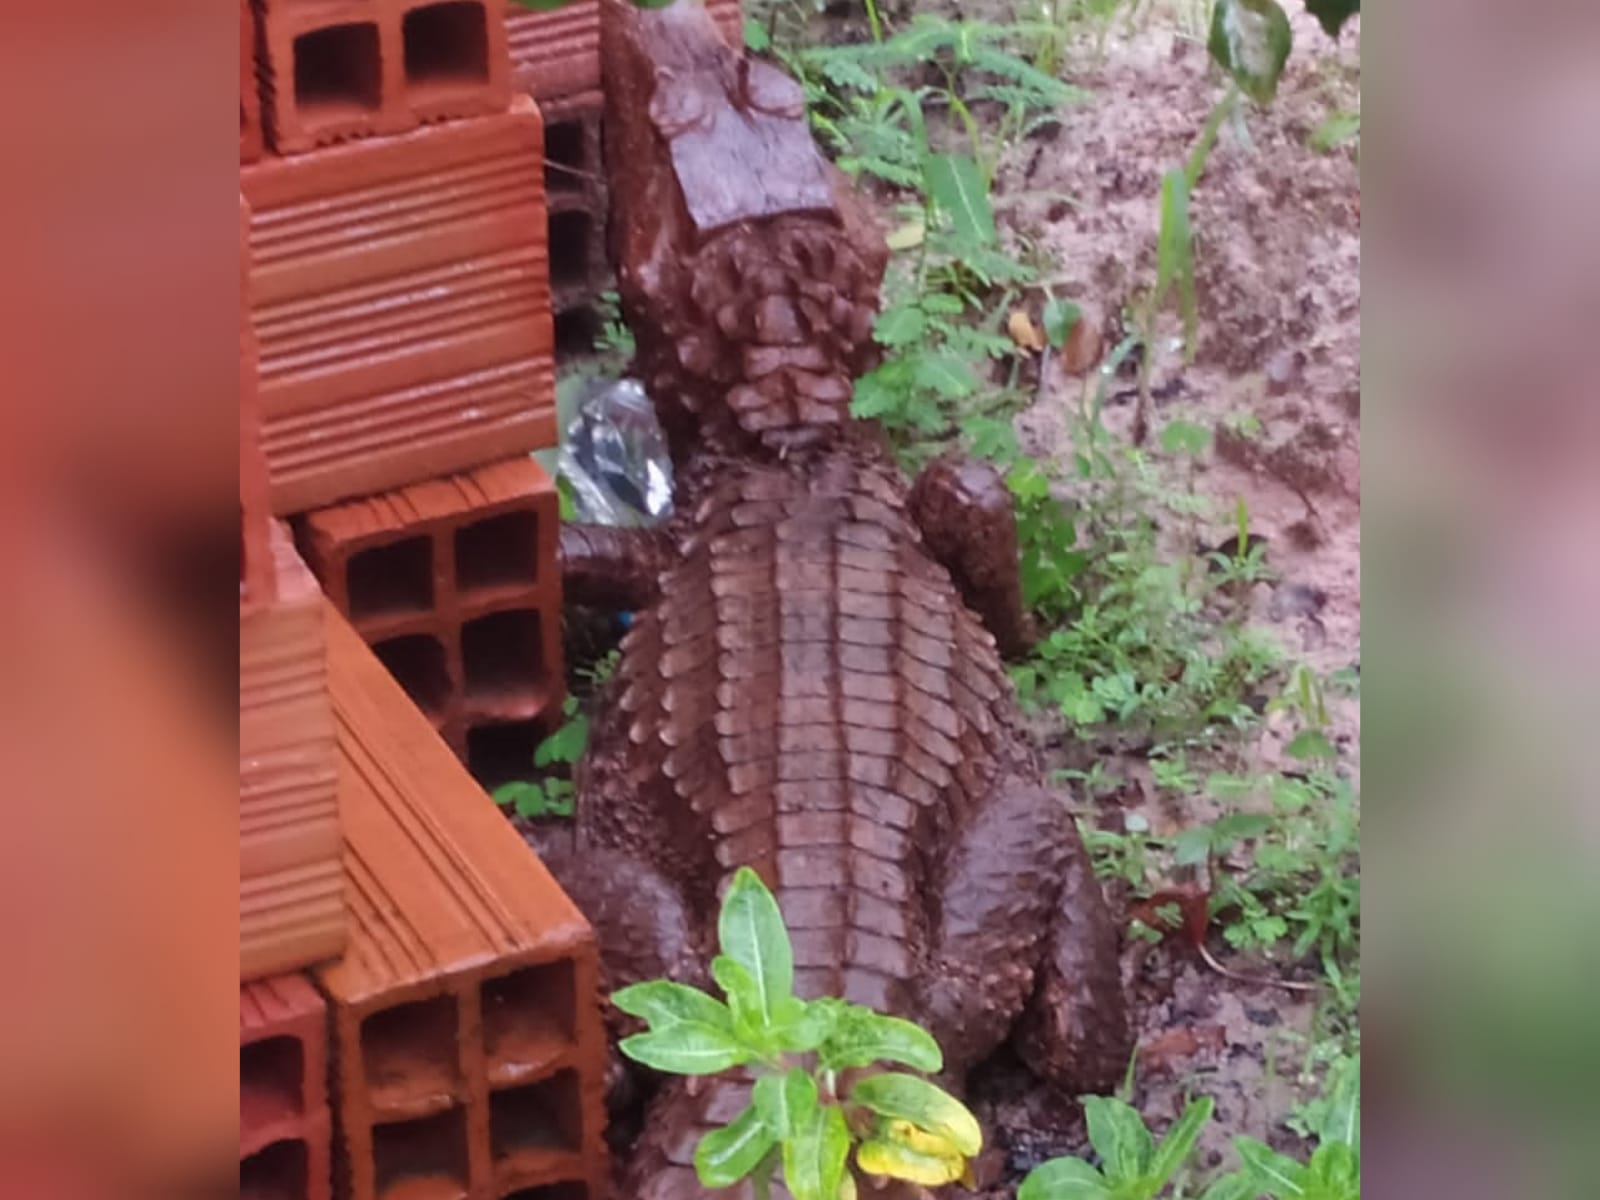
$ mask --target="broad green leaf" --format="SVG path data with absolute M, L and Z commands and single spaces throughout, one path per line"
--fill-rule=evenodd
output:
M 1358 1057 L 1342 1061 L 1332 1069 L 1327 1091 L 1328 1103 L 1324 1116 L 1315 1130 L 1321 1144 L 1336 1143 L 1349 1146 L 1359 1160 L 1361 1144 L 1360 1113 L 1360 1061 Z
M 1358 1157 L 1348 1144 L 1331 1142 L 1318 1147 L 1307 1165 L 1308 1187 L 1321 1200 L 1355 1200 L 1359 1195 L 1360 1171 Z
M 1017 1200 L 1110 1200 L 1112 1192 L 1104 1176 L 1089 1163 L 1079 1158 L 1065 1157 L 1043 1162 L 1027 1176 L 1018 1190 Z
M 1212 1182 L 1201 1196 L 1200 1200 L 1258 1200 L 1260 1190 L 1249 1175 L 1241 1172 L 1220 1177 Z
M 1306 1168 L 1301 1164 L 1274 1151 L 1262 1142 L 1243 1136 L 1235 1136 L 1235 1147 L 1249 1177 L 1263 1190 L 1269 1191 L 1280 1200 L 1284 1200 L 1307 1195 L 1306 1180 Z
M 1081 318 L 1081 309 L 1077 304 L 1052 298 L 1046 303 L 1042 315 L 1042 324 L 1049 343 L 1058 350 L 1064 347 L 1073 329 Z
M 1082 1099 L 1088 1130 L 1089 1140 L 1104 1162 L 1104 1174 L 1113 1185 L 1142 1178 L 1149 1172 L 1154 1152 L 1153 1139 L 1140 1114 L 1129 1105 L 1112 1097 L 1086 1095 Z
M 1257 813 L 1235 813 L 1225 815 L 1212 824 L 1213 842 L 1219 846 L 1230 845 L 1237 841 L 1261 836 L 1273 828 L 1274 820 L 1272 815 Z
M 747 1107 L 726 1126 L 710 1131 L 700 1139 L 694 1154 L 694 1164 L 700 1183 L 707 1188 L 726 1188 L 742 1180 L 758 1167 L 777 1141 L 777 1136 L 753 1107 Z
M 808 1002 L 792 998 L 780 1005 L 768 1033 L 776 1049 L 791 1053 L 806 1053 L 816 1050 L 830 1036 L 842 1008 L 848 1007 L 843 1000 L 824 998 Z
M 837 1200 L 844 1180 L 851 1139 L 843 1110 L 835 1105 L 819 1105 L 813 1112 L 810 1119 L 783 1142 L 784 1181 L 795 1200 Z
M 762 1010 L 762 997 L 753 975 L 743 965 L 724 955 L 720 955 L 713 959 L 710 968 L 713 979 L 726 996 L 736 1030 L 749 1037 L 758 1038 L 765 1034 L 770 1024 L 767 1014 Z
M 581 758 L 587 745 L 589 730 L 588 717 L 574 712 L 558 731 L 542 741 L 535 750 L 534 761 L 536 766 L 543 767 L 558 763 L 575 763 Z
M 1147 1175 L 1156 1190 L 1168 1183 L 1193 1152 L 1202 1129 L 1212 1116 L 1214 1101 L 1209 1097 L 1203 1097 L 1190 1102 L 1156 1148 Z
M 943 1055 L 935 1039 L 915 1024 L 901 1019 L 882 1015 L 862 1006 L 851 1006 L 838 1019 L 831 1034 L 819 1049 L 819 1059 L 824 1066 L 836 1070 L 867 1066 L 879 1060 L 904 1064 L 926 1073 L 935 1073 L 943 1069 Z
M 791 1138 L 798 1130 L 809 1127 L 814 1120 L 814 1111 L 818 1105 L 818 1090 L 815 1080 L 803 1069 L 795 1068 L 782 1075 L 764 1075 L 756 1081 L 753 1091 L 754 1106 L 762 1121 L 781 1138 Z
M 655 980 L 626 987 L 613 994 L 612 1002 L 620 1011 L 644 1020 L 656 1031 L 682 1024 L 702 1025 L 719 1032 L 731 1035 L 734 1029 L 729 1008 L 706 993 L 689 986 L 665 980 Z
M 1213 12 L 1208 49 L 1213 59 L 1231 76 L 1242 92 L 1256 102 L 1265 105 L 1272 101 L 1292 46 L 1292 30 L 1286 14 L 1276 0 L 1217 0 Z
M 997 241 L 996 226 L 986 184 L 975 161 L 966 155 L 938 154 L 928 156 L 925 165 L 925 185 L 928 193 L 936 205 L 950 216 L 954 231 L 959 238 L 985 247 Z
M 723 901 L 718 927 L 721 948 L 725 955 L 749 972 L 755 987 L 755 996 L 764 1027 L 770 1025 L 781 1001 L 791 997 L 793 990 L 793 958 L 791 944 L 776 900 L 754 871 L 742 866 L 736 873 Z
M 883 1122 L 878 1130 L 858 1147 L 856 1159 L 858 1166 L 869 1174 L 899 1179 L 927 1186 L 940 1186 L 960 1180 L 967 1171 L 966 1160 L 956 1148 L 944 1139 L 931 1135 L 904 1121 Z
M 753 1054 L 731 1034 L 707 1025 L 692 1023 L 680 1023 L 661 1030 L 624 1038 L 618 1046 L 625 1056 L 659 1071 L 682 1075 L 712 1075 L 752 1060 Z
M 901 1073 L 884 1073 L 862 1079 L 854 1087 L 849 1100 L 885 1117 L 905 1120 L 950 1142 L 960 1153 L 969 1158 L 977 1155 L 982 1147 L 982 1133 L 976 1119 L 958 1100 L 930 1082 Z
M 1300 732 L 1285 746 L 1285 753 L 1297 759 L 1304 760 L 1317 759 L 1332 760 L 1337 758 L 1337 751 L 1326 735 L 1316 729 L 1308 729 Z
M 1326 33 L 1332 37 L 1338 37 L 1344 24 L 1352 17 L 1360 12 L 1360 0 L 1305 0 L 1306 9 L 1317 19 Z

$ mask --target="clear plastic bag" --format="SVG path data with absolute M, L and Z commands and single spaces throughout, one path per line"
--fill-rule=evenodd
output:
M 569 481 L 578 521 L 612 526 L 635 527 L 656 525 L 671 515 L 673 474 L 670 451 L 650 400 L 638 380 L 597 380 L 586 388 L 577 403 L 577 413 L 565 431 L 558 462 L 559 473 Z

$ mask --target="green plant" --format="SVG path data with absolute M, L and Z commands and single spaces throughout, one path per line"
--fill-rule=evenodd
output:
M 1328 1093 L 1318 1108 L 1311 1129 L 1318 1143 L 1307 1163 L 1301 1163 L 1250 1137 L 1236 1136 L 1233 1143 L 1242 1163 L 1242 1169 L 1213 1181 L 1201 1200 L 1254 1200 L 1263 1195 L 1275 1200 L 1360 1200 L 1360 1121 L 1359 1058 L 1354 1058 L 1335 1076 L 1330 1076 Z
M 574 783 L 556 772 L 562 768 L 568 769 L 580 759 L 587 745 L 589 722 L 576 697 L 568 696 L 563 704 L 563 723 L 555 732 L 540 742 L 533 755 L 533 767 L 547 770 L 540 779 L 511 781 L 495 787 L 491 795 L 496 804 L 510 808 L 519 816 L 527 818 L 571 817 L 576 809 Z
M 1191 1156 L 1203 1126 L 1211 1117 L 1214 1102 L 1208 1096 L 1191 1101 L 1158 1145 L 1138 1112 L 1123 1101 L 1108 1097 L 1084 1096 L 1083 1101 L 1090 1143 L 1102 1162 L 1098 1169 L 1082 1158 L 1065 1157 L 1047 1161 L 1033 1170 L 1020 1186 L 1016 1200 L 1150 1200 L 1159 1195 Z
M 853 1147 L 856 1167 L 865 1174 L 939 1186 L 968 1176 L 967 1161 L 981 1149 L 981 1133 L 975 1119 L 961 1103 L 924 1078 L 890 1070 L 861 1076 L 846 1089 L 841 1076 L 886 1061 L 933 1074 L 943 1069 L 943 1055 L 933 1037 L 912 1023 L 831 997 L 806 1002 L 793 995 L 793 949 L 776 900 L 753 870 L 739 868 L 724 897 L 718 923 L 720 951 L 710 970 L 726 1002 L 686 985 L 658 979 L 624 988 L 611 997 L 619 1010 L 647 1022 L 648 1031 L 625 1038 L 619 1047 L 627 1057 L 660 1071 L 689 1076 L 719 1075 L 741 1067 L 755 1078 L 750 1104 L 727 1125 L 703 1136 L 693 1157 L 700 1182 L 707 1188 L 729 1187 L 749 1177 L 757 1197 L 767 1198 L 776 1172 L 796 1200 L 849 1200 L 858 1194 L 849 1164 Z

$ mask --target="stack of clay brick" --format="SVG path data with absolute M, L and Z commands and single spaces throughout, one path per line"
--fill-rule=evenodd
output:
M 608 281 L 605 248 L 607 197 L 601 161 L 602 83 L 599 44 L 599 0 L 574 0 L 557 10 L 533 11 L 511 2 L 507 9 L 507 29 L 515 86 L 536 100 L 545 116 L 552 290 L 558 341 L 580 348 L 590 342 L 597 327 L 594 305 Z M 731 43 L 744 44 L 740 0 L 704 0 L 705 5 Z
M 504 0 L 255 0 L 241 5 L 241 237 L 244 295 L 241 361 L 241 1186 L 245 1197 L 594 1199 L 604 1190 L 601 1033 L 593 933 L 496 808 L 481 786 L 529 774 L 535 745 L 559 717 L 562 689 L 555 486 L 528 454 L 555 441 L 544 121 L 533 99 L 513 93 Z

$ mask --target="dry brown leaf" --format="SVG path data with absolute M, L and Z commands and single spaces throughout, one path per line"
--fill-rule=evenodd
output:
M 1044 350 L 1046 343 L 1043 333 L 1025 310 L 1015 309 L 1010 313 L 1007 323 L 1008 334 L 1016 345 L 1023 350 L 1036 353 Z

